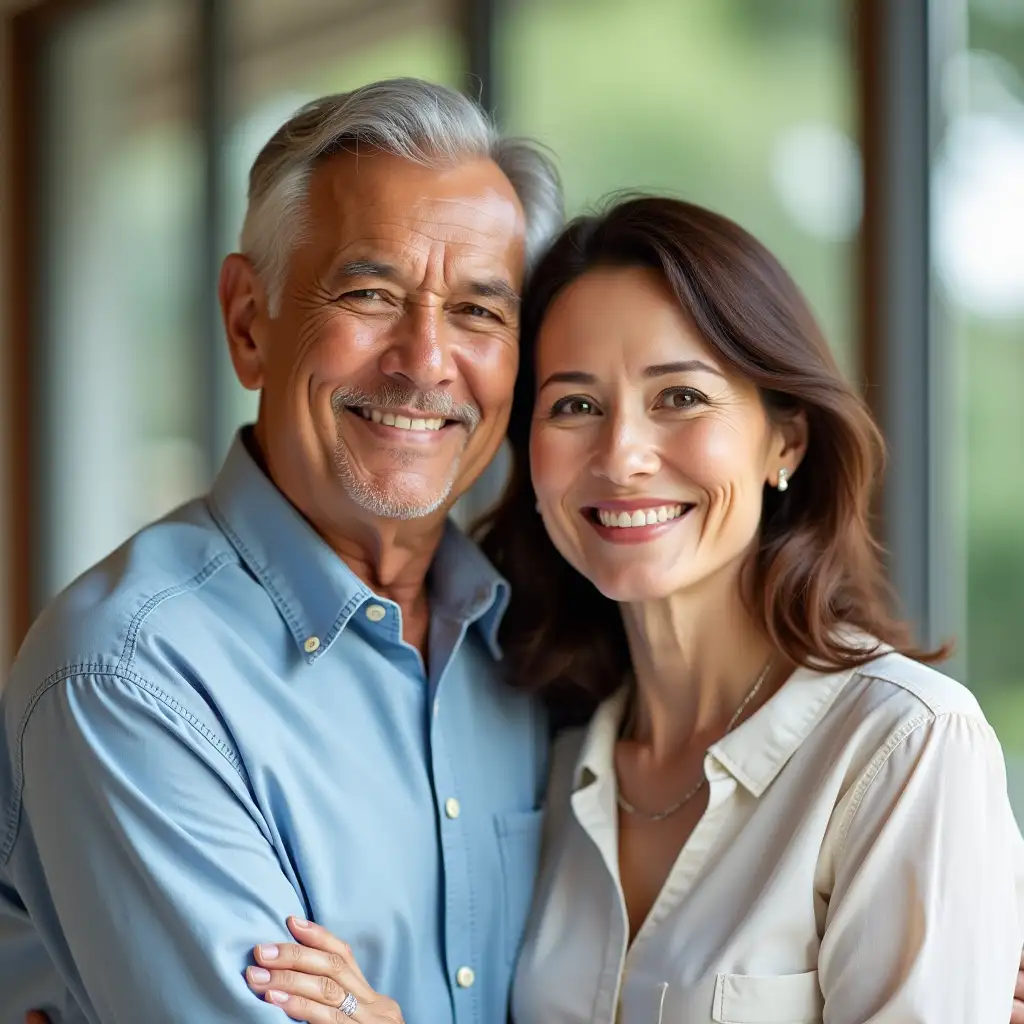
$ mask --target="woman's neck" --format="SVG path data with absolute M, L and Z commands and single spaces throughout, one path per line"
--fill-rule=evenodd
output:
M 636 680 L 632 737 L 647 746 L 656 760 L 669 759 L 697 741 L 706 746 L 719 738 L 771 659 L 774 649 L 743 601 L 738 576 L 706 580 L 699 591 L 686 591 L 664 599 L 623 605 L 622 609 Z M 786 677 L 777 671 L 781 666 L 774 664 L 750 710 L 772 691 L 773 681 Z

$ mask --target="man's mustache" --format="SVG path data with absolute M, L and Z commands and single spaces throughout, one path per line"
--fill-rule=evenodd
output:
M 337 388 L 332 394 L 331 405 L 336 415 L 340 415 L 345 409 L 371 407 L 381 409 L 404 409 L 422 412 L 428 416 L 461 422 L 471 433 L 480 422 L 481 415 L 479 409 L 471 403 L 456 403 L 448 392 L 439 390 L 425 392 L 392 384 L 386 384 L 373 393 L 350 387 Z

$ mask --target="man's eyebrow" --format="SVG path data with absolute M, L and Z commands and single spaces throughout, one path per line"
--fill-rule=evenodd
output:
M 332 279 L 339 280 L 347 278 L 379 278 L 391 281 L 397 281 L 399 277 L 398 269 L 389 264 L 373 260 L 363 259 L 357 259 L 342 264 L 332 274 Z
M 351 278 L 375 278 L 400 284 L 401 272 L 394 265 L 371 259 L 356 259 L 340 265 L 331 275 L 333 281 L 339 281 Z M 520 296 L 514 287 L 506 280 L 498 277 L 488 279 L 471 280 L 464 287 L 464 291 L 471 295 L 482 298 L 492 298 L 501 300 L 514 309 L 520 305 Z
M 480 298 L 494 298 L 503 301 L 513 308 L 517 308 L 520 303 L 520 296 L 513 286 L 506 280 L 499 278 L 493 278 L 488 280 L 478 280 L 470 281 L 465 288 L 467 292 Z

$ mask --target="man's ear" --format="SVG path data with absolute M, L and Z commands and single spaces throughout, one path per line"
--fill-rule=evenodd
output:
M 225 258 L 220 273 L 218 292 L 231 359 L 240 382 L 246 389 L 255 391 L 263 388 L 267 361 L 265 324 L 268 316 L 265 290 L 250 261 L 240 253 L 232 253 Z

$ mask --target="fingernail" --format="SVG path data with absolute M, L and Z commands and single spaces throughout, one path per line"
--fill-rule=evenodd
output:
M 311 927 L 311 922 L 307 920 L 293 917 L 292 921 L 295 926 L 299 928 L 307 928 Z
M 266 991 L 266 997 L 271 1001 L 277 1004 L 283 1004 L 287 1002 L 289 998 L 288 994 L 281 991 L 271 989 Z
M 279 954 L 279 947 L 273 944 L 272 944 L 258 946 L 260 958 L 268 960 L 274 960 L 278 958 Z
M 251 967 L 249 970 L 250 980 L 256 983 L 263 984 L 269 982 L 271 979 L 271 972 L 260 967 Z

